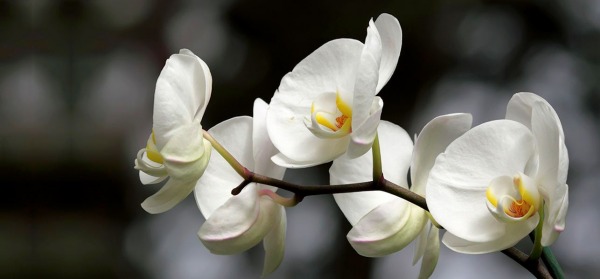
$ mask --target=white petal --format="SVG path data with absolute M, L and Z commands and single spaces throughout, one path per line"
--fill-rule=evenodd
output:
M 286 169 L 273 163 L 271 157 L 279 153 L 272 143 L 268 135 L 266 125 L 266 115 L 268 106 L 262 99 L 256 99 L 254 103 L 252 141 L 253 145 L 254 171 L 257 173 L 278 179 L 282 179 Z
M 506 119 L 514 120 L 521 123 L 531 129 L 532 127 L 531 123 L 532 115 L 532 108 L 535 103 L 541 102 L 550 107 L 553 112 L 553 117 L 557 122 L 559 127 L 559 131 L 561 138 L 564 138 L 564 133 L 562 129 L 562 125 L 556 113 L 551 106 L 546 100 L 539 96 L 533 93 L 525 92 L 521 92 L 513 95 L 513 96 L 509 101 L 506 114 Z
M 171 209 L 190 194 L 193 190 L 195 185 L 195 181 L 184 181 L 172 178 L 170 178 L 162 188 L 156 193 L 149 197 L 144 200 L 141 205 L 144 210 L 152 214 L 156 214 L 164 212 Z
M 414 248 L 413 259 L 412 264 L 414 265 L 424 256 L 428 243 L 429 233 L 431 229 L 432 225 L 430 220 L 429 222 L 429 219 L 423 227 L 420 233 L 415 242 Z
M 546 122 L 552 126 L 556 126 L 556 128 L 552 127 L 552 130 L 558 129 L 559 130 L 551 133 L 559 135 L 558 143 L 559 153 L 558 159 L 559 165 L 557 175 L 559 182 L 566 183 L 569 162 L 567 149 L 564 143 L 564 134 L 561 122 L 552 106 L 543 98 L 533 93 L 522 92 L 514 95 L 508 103 L 506 118 L 520 122 L 532 130 L 536 130 L 533 119 L 533 111 L 535 106 L 544 107 L 543 112 L 537 112 L 539 113 L 543 113 L 543 117 Z M 551 148 L 556 148 L 553 143 Z M 540 135 L 541 137 L 550 135 Z M 545 139 L 537 139 L 541 141 Z M 551 124 L 553 122 L 556 124 Z
M 383 106 L 383 102 L 380 97 L 375 97 L 373 101 L 372 110 L 371 114 L 365 119 L 365 121 L 358 126 L 354 126 L 351 136 L 351 140 L 348 147 L 347 153 L 350 158 L 355 158 L 364 154 L 370 149 L 373 143 L 377 130 L 380 120 Z
M 559 124 L 554 117 L 555 113 L 550 106 L 542 102 L 538 102 L 533 105 L 532 116 L 532 129 L 538 146 L 539 156 L 539 165 L 537 177 L 541 194 L 544 198 L 548 209 L 545 213 L 544 236 L 542 241 L 548 245 L 554 242 L 560 232 L 564 227 L 564 218 L 567 212 L 568 196 L 567 187 L 565 183 L 568 166 L 568 156 L 563 140 L 561 142 Z M 563 225 L 558 225 L 559 229 L 555 229 L 555 223 L 558 217 Z
M 531 123 L 532 121 L 532 131 L 536 140 L 539 154 L 539 161 L 537 179 L 541 184 L 541 191 L 546 194 L 553 190 L 548 188 L 556 185 L 559 165 L 559 129 L 555 121 L 552 117 L 553 112 L 550 107 L 540 102 L 533 105 Z
M 530 233 L 536 226 L 540 216 L 537 214 L 523 222 L 513 223 L 506 223 L 506 233 L 500 237 L 491 241 L 481 242 L 472 242 L 456 236 L 449 232 L 445 233 L 442 239 L 442 241 L 447 247 L 456 252 L 468 254 L 480 254 L 494 252 L 506 249 L 513 246 Z
M 139 177 L 142 184 L 147 185 L 151 184 L 155 184 L 159 183 L 163 181 L 168 177 L 166 176 L 158 177 L 147 174 L 145 172 L 141 171 L 139 173 Z
M 280 264 L 283 259 L 284 253 L 286 233 L 287 220 L 285 210 L 283 206 L 279 206 L 275 208 L 277 208 L 281 214 L 280 221 L 274 225 L 272 229 L 265 237 L 263 243 L 264 248 L 265 252 L 265 260 L 262 275 L 264 277 L 268 275 L 274 271 Z
M 280 153 L 278 153 L 271 157 L 271 159 L 276 165 L 287 168 L 305 168 L 314 166 L 322 164 L 322 162 L 318 161 L 310 161 L 302 162 L 293 160 Z
M 542 238 L 541 242 L 543 246 L 549 246 L 553 244 L 556 240 L 560 234 L 565 228 L 565 218 L 567 213 L 568 205 L 568 187 L 565 183 L 561 186 L 556 188 L 555 190 L 557 193 L 553 196 L 558 198 L 552 201 L 546 205 L 546 215 L 544 219 Z M 554 207 L 554 211 L 548 208 L 548 205 Z
M 204 113 L 210 99 L 212 90 L 212 76 L 209 68 L 207 64 L 201 59 L 194 54 L 194 53 L 187 49 L 181 49 L 179 54 L 187 55 L 196 59 L 198 63 L 201 68 L 204 79 L 198 79 L 198 84 L 195 85 L 201 88 L 204 84 L 204 99 L 199 98 L 199 102 L 198 107 L 195 114 L 195 119 L 199 121 L 203 118 Z
M 312 103 L 320 94 L 328 92 L 353 92 L 355 72 L 363 46 L 359 41 L 347 39 L 340 39 L 331 41 L 322 46 L 298 64 L 294 69 L 283 78 L 279 88 L 272 99 L 267 114 L 267 127 L 270 138 L 278 150 L 287 157 L 295 161 L 304 162 L 314 162 L 325 163 L 342 154 L 346 149 L 348 139 L 332 140 L 319 139 L 308 130 L 304 123 L 305 119 L 310 117 Z
M 258 244 L 272 228 L 274 224 L 278 224 L 281 215 L 277 204 L 267 197 L 258 197 L 258 193 L 255 184 L 250 184 L 241 193 L 231 198 L 222 206 L 217 209 L 213 213 L 200 228 L 198 235 L 203 244 L 213 253 L 218 254 L 235 254 L 246 250 Z
M 480 125 L 468 131 L 450 144 L 444 153 L 439 155 L 430 173 L 427 185 L 426 197 L 430 211 L 435 220 L 447 230 L 458 237 L 475 242 L 485 242 L 500 238 L 506 231 L 505 224 L 497 221 L 487 209 L 485 192 L 489 184 L 494 178 L 504 175 L 513 175 L 519 172 L 523 172 L 527 163 L 534 154 L 534 148 L 533 137 L 526 127 L 516 122 L 508 120 L 497 120 Z
M 379 74 L 379 79 L 376 90 L 378 93 L 389 80 L 394 72 L 400 55 L 402 43 L 402 31 L 398 20 L 393 16 L 383 13 L 376 19 L 375 23 L 381 39 L 382 47 L 382 53 Z
M 361 42 L 351 39 L 338 39 L 327 42 L 304 59 L 289 73 L 283 78 L 279 87 L 279 94 L 294 95 L 296 99 L 307 98 L 308 109 L 313 100 L 322 93 L 329 92 L 352 92 L 358 65 L 363 46 Z M 273 105 L 273 99 L 270 104 Z
M 379 71 L 381 59 L 381 40 L 375 25 L 371 19 L 367 32 L 367 36 L 360 60 L 360 64 L 356 76 L 353 99 L 352 110 L 352 127 L 354 128 L 363 124 L 369 115 L 370 109 L 373 102 L 373 98 L 377 93 L 376 89 L 379 78 Z
M 203 215 L 208 219 L 216 209 L 220 207 L 232 197 L 231 190 L 239 185 L 243 180 L 218 152 L 213 152 L 207 168 L 205 172 L 196 185 L 195 194 L 196 201 Z M 252 170 L 254 166 L 254 161 L 252 157 L 252 118 L 246 116 L 242 116 L 226 120 L 218 124 L 209 130 L 209 133 L 243 165 Z
M 165 180 L 168 176 L 165 167 L 161 164 L 155 162 L 149 159 L 146 152 L 142 149 L 138 154 L 138 155 L 134 162 L 135 168 L 139 170 L 139 177 L 142 184 L 146 185 L 159 183 Z
M 450 143 L 470 129 L 472 122 L 472 116 L 469 114 L 458 113 L 439 116 L 435 118 L 425 125 L 415 142 L 411 168 L 411 177 L 412 183 L 411 190 L 421 195 L 425 195 L 425 188 L 429 172 L 433 166 L 438 155 L 443 152 Z
M 183 54 L 174 54 L 167 61 L 157 81 L 155 93 L 154 105 L 153 128 L 156 138 L 156 145 L 160 151 L 175 131 L 181 126 L 190 123 L 194 120 L 199 123 L 200 118 L 195 117 L 199 110 L 203 110 L 207 103 L 210 93 L 210 89 L 212 81 L 208 68 L 199 58 L 192 54 L 183 51 Z
M 426 230 L 427 234 L 422 235 L 423 238 L 427 238 L 426 245 L 424 253 L 421 264 L 420 272 L 418 278 L 429 278 L 433 273 L 438 261 L 440 250 L 439 229 L 428 222 L 429 229 Z
M 531 129 L 531 124 L 532 108 L 531 106 L 534 102 L 542 100 L 542 98 L 532 93 L 521 92 L 514 94 L 512 98 L 508 102 L 506 114 L 505 118 L 511 120 L 517 121 Z
M 569 161 L 568 152 L 565 144 L 563 138 L 559 139 L 559 163 L 557 176 L 557 180 L 559 184 L 566 184 L 567 176 L 568 175 Z
M 352 229 L 348 234 L 347 237 L 354 249 L 361 255 L 369 257 L 378 257 L 387 255 L 398 251 L 404 248 L 417 237 L 428 219 L 424 210 L 401 199 L 394 199 L 375 208 L 361 219 Z
M 412 152 L 412 141 L 406 132 L 400 127 L 392 123 L 385 121 L 381 121 L 378 130 L 381 152 L 382 166 L 385 177 L 390 181 L 403 186 L 407 186 L 407 174 Z M 350 223 L 354 225 L 365 215 L 379 205 L 393 199 L 398 199 L 397 197 L 390 194 L 378 191 L 369 191 L 367 192 L 340 194 L 333 194 L 336 202 Z M 372 180 L 372 152 L 370 151 L 360 157 L 353 159 L 343 156 L 335 160 L 330 169 L 330 184 L 342 184 L 364 182 Z

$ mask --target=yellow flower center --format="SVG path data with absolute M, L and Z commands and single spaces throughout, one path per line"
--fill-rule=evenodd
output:
M 529 211 L 531 207 L 531 205 L 524 200 L 521 200 L 517 201 L 512 201 L 509 207 L 504 209 L 504 212 L 508 215 L 515 218 L 520 218 L 526 215 Z
M 314 102 L 311 108 L 311 113 L 318 124 L 329 129 L 333 132 L 343 131 L 343 133 L 350 133 L 352 130 L 351 124 L 352 114 L 352 110 L 350 106 L 342 100 L 339 92 L 335 92 L 335 107 L 331 106 L 334 98 L 333 93 L 328 93 L 323 96 Z M 324 109 L 322 108 L 328 107 L 328 109 Z
M 492 214 L 501 220 L 508 221 L 516 221 L 531 218 L 537 211 L 541 203 L 541 198 L 537 189 L 536 181 L 521 173 L 513 177 L 503 176 L 495 178 L 487 189 L 486 194 L 488 208 Z

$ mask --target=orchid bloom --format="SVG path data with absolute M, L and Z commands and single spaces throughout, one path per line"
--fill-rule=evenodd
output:
M 427 278 L 433 273 L 439 253 L 439 231 L 437 227 L 432 226 L 425 211 L 401 198 L 384 192 L 372 192 L 334 194 L 336 202 L 354 228 L 346 235 L 351 244 L 358 253 L 364 256 L 374 257 L 383 256 L 399 251 L 419 236 L 412 264 L 423 258 L 419 278 Z M 411 190 L 417 194 L 424 195 L 429 172 L 438 154 L 444 150 L 447 145 L 471 127 L 471 116 L 467 114 L 452 114 L 437 117 L 426 125 L 415 142 L 414 150 L 410 136 L 401 128 L 384 120 L 379 124 L 378 132 L 381 149 L 382 168 L 386 179 L 398 185 L 407 185 L 407 175 L 409 167 L 413 184 Z M 330 170 L 332 184 L 356 183 L 372 180 L 372 151 L 356 159 L 341 157 L 335 160 Z
M 231 190 L 240 184 L 243 180 L 230 166 L 222 156 L 217 153 L 210 158 L 210 163 L 205 173 L 198 182 L 195 191 L 196 200 L 199 207 L 206 220 L 198 232 L 199 238 L 212 253 L 219 254 L 235 254 L 246 250 L 254 246 L 264 239 L 265 259 L 263 275 L 269 274 L 277 268 L 283 259 L 286 224 L 286 214 L 283 206 L 275 202 L 271 197 L 277 188 L 265 185 L 250 183 L 236 196 L 231 196 Z M 243 165 L 250 170 L 278 179 L 283 179 L 285 168 L 276 165 L 269 159 L 277 152 L 268 137 L 265 124 L 266 113 L 268 106 L 264 101 L 257 99 L 254 105 L 254 118 L 245 116 L 229 119 L 211 128 L 208 132 L 223 146 Z
M 147 146 L 139 151 L 135 163 L 135 168 L 139 170 L 140 179 L 143 184 L 155 184 L 169 178 L 165 185 L 156 193 L 145 200 L 141 205 L 148 213 L 161 213 L 172 208 L 191 193 L 207 166 L 211 152 L 211 145 L 207 140 L 203 139 L 201 121 L 210 98 L 212 86 L 212 77 L 208 67 L 203 61 L 187 49 L 182 49 L 179 54 L 172 55 L 167 61 L 157 81 L 155 92 L 152 132 L 147 142 Z
M 272 158 L 277 164 L 288 167 L 309 167 L 330 161 L 347 152 L 353 158 L 360 156 L 369 150 L 373 142 L 384 102 L 376 95 L 389 80 L 395 69 L 400 53 L 402 38 L 402 31 L 396 18 L 387 14 L 381 14 L 374 23 L 371 19 L 367 32 L 367 36 L 364 44 L 354 39 L 335 39 L 323 45 L 303 60 L 289 73 L 283 78 L 279 87 L 273 96 L 267 116 L 267 128 L 272 141 L 280 152 Z
M 442 241 L 452 250 L 465 253 L 484 253 L 502 250 L 514 245 L 533 230 L 540 223 L 539 213 L 544 206 L 543 230 L 541 242 L 542 247 L 551 245 L 564 227 L 564 221 L 568 204 L 568 188 L 566 181 L 568 166 L 568 156 L 564 141 L 562 127 L 554 109 L 542 97 L 529 93 L 517 93 L 509 102 L 506 116 L 507 120 L 496 120 L 479 125 L 458 138 L 448 146 L 445 152 L 438 157 L 429 177 L 426 195 L 430 211 L 435 220 L 447 230 Z

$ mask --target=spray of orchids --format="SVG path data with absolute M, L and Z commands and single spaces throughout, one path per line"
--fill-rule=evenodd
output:
M 324 44 L 303 60 L 284 77 L 269 104 L 261 100 L 255 101 L 253 117 L 242 116 L 227 120 L 205 131 L 200 124 L 211 95 L 212 79 L 208 65 L 190 51 L 185 49 L 169 58 L 158 79 L 155 93 L 153 127 L 145 148 L 138 152 L 135 165 L 143 185 L 167 181 L 158 192 L 145 200 L 141 205 L 148 213 L 160 213 L 170 209 L 193 192 L 200 210 L 206 220 L 197 233 L 201 241 L 214 254 L 232 254 L 242 252 L 262 242 L 265 250 L 264 277 L 274 271 L 284 259 L 286 224 L 285 207 L 296 206 L 307 196 L 333 194 L 339 207 L 353 227 L 346 237 L 359 254 L 369 257 L 380 257 L 399 251 L 413 241 L 417 242 L 413 264 L 421 261 L 420 278 L 427 278 L 433 273 L 439 256 L 440 228 L 446 229 L 440 241 L 455 252 L 475 254 L 501 251 L 539 278 L 560 278 L 565 277 L 549 248 L 564 229 L 568 203 L 568 157 L 562 125 L 552 106 L 541 97 L 532 93 L 516 93 L 508 103 L 506 119 L 491 121 L 472 128 L 470 115 L 463 113 L 443 115 L 431 120 L 412 142 L 404 128 L 380 119 L 384 100 L 377 95 L 391 77 L 397 65 L 402 43 L 402 32 L 397 19 L 386 13 L 369 22 L 365 42 L 352 39 L 336 39 Z M 286 168 L 304 168 L 332 161 L 329 185 L 296 185 L 282 180 Z M 534 249 L 527 255 L 512 246 L 528 235 L 532 235 Z M 276 194 L 277 188 L 293 192 L 293 197 L 286 198 Z

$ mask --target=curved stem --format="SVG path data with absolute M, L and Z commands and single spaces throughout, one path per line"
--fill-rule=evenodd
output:
M 269 196 L 272 200 L 281 205 L 285 207 L 292 207 L 296 205 L 300 202 L 302 201 L 303 197 L 296 194 L 292 197 L 291 198 L 287 198 L 283 197 L 272 191 L 267 189 L 261 189 L 263 190 L 259 190 L 259 195 L 264 195 Z
M 203 130 L 203 137 L 210 142 L 212 146 L 231 166 L 242 178 L 248 179 L 249 171 L 240 163 L 236 160 L 234 156 L 230 153 L 217 141 L 210 135 L 207 131 Z
M 409 190 L 403 187 L 401 187 L 387 180 L 382 176 L 378 184 L 380 185 L 382 191 L 395 195 L 412 203 L 418 206 L 427 211 L 429 211 L 425 198 L 416 193 Z
M 428 211 L 428 209 L 425 198 L 405 188 L 399 186 L 387 180 L 382 176 L 378 181 L 374 181 L 358 183 L 334 185 L 300 185 L 250 172 L 250 182 L 259 183 L 277 187 L 294 193 L 303 196 L 319 195 L 324 194 L 346 193 L 366 191 L 373 191 L 377 190 L 386 192 L 404 199 Z M 231 193 L 238 193 L 248 184 L 243 182 L 241 185 L 233 189 Z
M 546 279 L 552 279 L 552 276 L 545 267 L 540 260 L 529 260 L 529 257 L 524 253 L 516 248 L 512 247 L 501 251 L 501 252 L 509 257 L 526 269 L 537 278 Z
M 337 185 L 300 185 L 254 173 L 251 178 L 251 182 L 259 183 L 272 186 L 295 193 L 302 196 L 306 196 L 326 194 L 345 193 L 378 190 L 373 186 L 374 182 L 368 182 Z M 237 187 L 243 186 L 241 185 Z
M 554 256 L 554 255 L 550 247 L 543 247 L 542 252 L 542 259 L 544 263 L 548 268 L 549 271 L 554 278 L 559 279 L 564 279 L 565 275 L 560 265 Z

